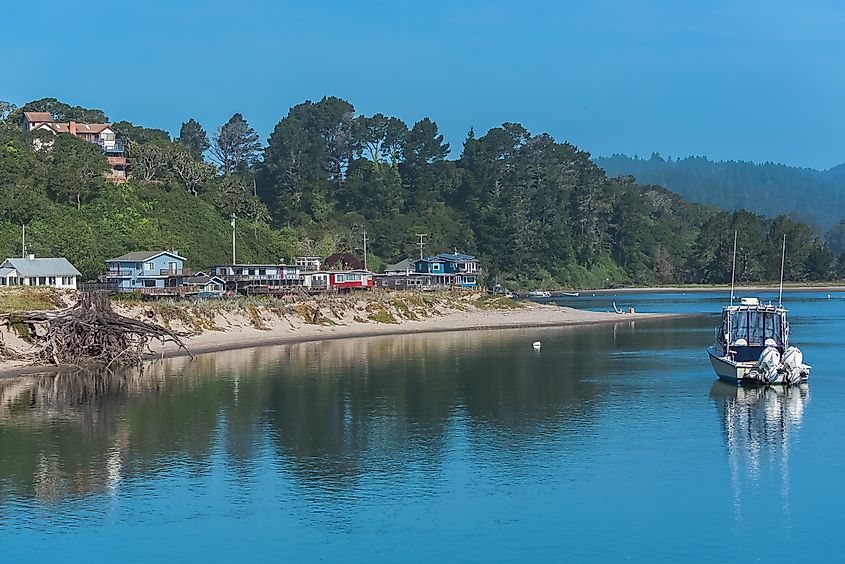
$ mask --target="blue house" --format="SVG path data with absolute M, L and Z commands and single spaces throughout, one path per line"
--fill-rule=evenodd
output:
M 175 288 L 182 287 L 186 278 L 191 274 L 184 269 L 185 258 L 172 251 L 137 251 L 107 260 L 108 269 L 105 275 L 106 282 L 110 284 L 116 284 L 119 292 L 143 291 L 154 292 L 158 289 Z
M 443 286 L 452 286 L 466 288 L 476 288 L 478 276 L 481 272 L 479 261 L 473 256 L 454 252 L 456 253 L 443 253 L 414 261 L 415 273 L 431 275 L 435 284 Z

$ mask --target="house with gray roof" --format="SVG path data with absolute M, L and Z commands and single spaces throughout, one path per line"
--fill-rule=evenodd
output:
M 411 259 L 407 258 L 397 263 L 387 266 L 384 270 L 384 275 L 407 275 L 416 271 L 414 263 Z
M 183 286 L 185 278 L 192 274 L 184 269 L 185 258 L 179 255 L 175 251 L 157 250 L 155 251 L 135 251 L 107 260 L 107 270 L 104 276 L 106 283 L 116 285 L 119 292 L 145 291 L 152 291 L 156 289 L 175 288 Z
M 82 274 L 65 258 L 37 258 L 31 254 L 24 258 L 7 258 L 0 266 L 0 286 L 49 286 L 59 288 L 76 288 L 78 279 Z

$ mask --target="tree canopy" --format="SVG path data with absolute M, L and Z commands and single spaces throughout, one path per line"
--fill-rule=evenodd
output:
M 487 281 L 525 287 L 548 286 L 595 287 L 630 284 L 728 283 L 734 230 L 738 232 L 737 277 L 740 282 L 775 280 L 779 273 L 781 241 L 786 236 L 788 252 L 785 276 L 791 280 L 823 280 L 844 271 L 845 227 L 837 226 L 824 239 L 809 225 L 781 212 L 766 218 L 758 209 L 727 211 L 689 202 L 664 187 L 637 183 L 632 175 L 609 177 L 585 150 L 542 133 L 534 134 L 518 123 L 505 123 L 479 136 L 470 130 L 459 155 L 453 155 L 436 122 L 426 116 L 411 125 L 394 116 L 357 114 L 352 104 L 334 96 L 295 105 L 278 122 L 265 146 L 240 113 L 234 114 L 209 141 L 202 126 L 194 119 L 185 120 L 175 141 L 164 131 L 121 121 L 113 126 L 128 144 L 132 179 L 122 186 L 104 182 L 106 160 L 98 146 L 69 135 L 33 134 L 19 130 L 18 108 L 6 103 L 0 134 L 0 256 L 20 253 L 20 225 L 27 225 L 29 247 L 39 255 L 65 255 L 90 278 L 102 272 L 105 259 L 134 249 L 179 248 L 196 269 L 228 259 L 230 251 L 230 214 L 236 213 L 239 259 L 264 262 L 301 254 L 361 253 L 361 232 L 367 230 L 371 266 L 419 256 L 417 233 L 427 233 L 425 253 L 455 249 L 480 256 Z M 23 105 L 66 118 L 106 118 L 102 113 L 46 99 Z M 206 149 L 218 167 L 204 160 Z

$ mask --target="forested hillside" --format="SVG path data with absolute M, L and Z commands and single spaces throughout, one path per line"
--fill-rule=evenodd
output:
M 265 145 L 239 112 L 209 136 L 200 124 L 189 118 L 173 140 L 167 132 L 115 120 L 119 137 L 128 143 L 133 179 L 126 184 L 109 184 L 99 175 L 107 166 L 97 147 L 66 134 L 57 135 L 52 146 L 37 143 L 19 127 L 22 110 L 48 111 L 57 119 L 106 120 L 105 113 L 44 99 L 16 108 L 6 104 L 0 129 L 0 255 L 19 256 L 21 227 L 26 225 L 28 249 L 38 255 L 65 255 L 91 279 L 103 270 L 105 258 L 138 249 L 173 248 L 185 255 L 194 269 L 231 259 L 229 214 L 236 214 L 239 261 L 274 261 L 300 254 L 327 255 L 336 251 L 362 252 L 362 232 L 367 231 L 371 267 L 418 255 L 417 233 L 426 233 L 426 252 L 456 250 L 480 255 L 488 281 L 523 287 L 549 286 L 594 287 L 628 284 L 729 282 L 733 229 L 739 230 L 738 279 L 743 282 L 777 279 L 781 237 L 786 233 L 789 252 L 786 275 L 789 280 L 822 280 L 834 275 L 838 264 L 811 227 L 783 216 L 771 219 L 745 212 L 732 214 L 686 201 L 661 187 L 635 184 L 631 178 L 610 178 L 579 148 L 509 122 L 478 136 L 471 130 L 459 151 L 447 144 L 430 117 L 410 125 L 387 115 L 361 115 L 345 100 L 329 97 L 295 106 L 278 123 Z
M 758 164 L 741 161 L 712 162 L 705 157 L 689 157 L 681 159 L 663 158 L 655 153 L 648 159 L 618 155 L 594 158 L 595 162 L 611 176 L 632 175 L 638 182 L 658 185 L 678 193 L 691 201 L 713 205 L 729 211 L 744 209 L 770 216 L 785 214 L 811 223 L 824 231 L 845 218 L 845 164 L 823 172 L 807 168 L 798 168 L 772 163 Z

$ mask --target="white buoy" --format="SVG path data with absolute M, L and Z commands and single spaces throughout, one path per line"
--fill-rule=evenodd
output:
M 532 345 L 534 350 L 540 350 L 541 348 L 541 342 L 539 341 L 535 341 Z

